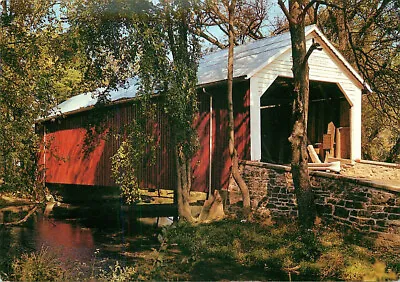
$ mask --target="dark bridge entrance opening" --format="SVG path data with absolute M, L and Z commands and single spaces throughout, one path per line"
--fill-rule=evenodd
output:
M 292 109 L 292 99 L 293 79 L 289 78 L 278 77 L 274 82 L 261 97 L 261 141 L 262 157 L 261 161 L 266 162 L 284 164 L 290 163 L 291 155 L 290 145 L 288 138 L 291 133 L 293 124 Z M 332 121 L 336 128 L 350 128 L 350 106 L 337 84 L 317 81 L 310 81 L 310 91 L 308 123 L 308 143 L 318 147 L 318 144 L 322 143 L 324 133 L 326 133 L 328 124 Z M 350 156 L 349 144 L 350 144 L 349 130 L 345 130 L 344 141 L 342 147 L 342 158 Z

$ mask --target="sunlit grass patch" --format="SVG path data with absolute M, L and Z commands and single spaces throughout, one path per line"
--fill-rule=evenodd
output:
M 193 226 L 180 223 L 168 232 L 169 241 L 182 250 L 183 254 L 189 257 L 193 257 L 192 266 L 212 258 L 229 263 L 234 263 L 243 267 L 262 273 L 267 277 L 273 273 L 273 277 L 285 280 L 290 279 L 302 279 L 309 280 L 322 279 L 361 280 L 365 277 L 373 277 L 377 271 L 382 272 L 382 268 L 373 268 L 382 258 L 367 247 L 360 246 L 358 242 L 363 242 L 361 237 L 356 236 L 333 229 L 320 226 L 309 232 L 300 231 L 296 224 L 277 224 L 273 226 L 266 226 L 253 222 L 241 222 L 237 220 L 225 220 L 218 222 Z M 384 267 L 383 273 L 390 276 L 379 275 L 375 277 L 393 277 L 394 273 Z M 237 279 L 227 275 L 226 279 Z M 213 280 L 213 276 L 208 278 Z

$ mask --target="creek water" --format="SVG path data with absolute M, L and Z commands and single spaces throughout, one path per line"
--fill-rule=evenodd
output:
M 15 226 L 0 226 L 0 277 L 12 272 L 11 265 L 13 260 L 19 257 L 24 253 L 29 253 L 44 249 L 59 259 L 64 264 L 69 267 L 73 266 L 80 274 L 85 276 L 95 268 L 106 268 L 118 261 L 122 265 L 131 260 L 135 260 L 138 253 L 152 250 L 158 246 L 157 236 L 161 226 L 172 224 L 172 217 L 155 217 L 150 213 L 143 215 L 140 208 L 133 210 L 117 203 L 104 205 L 98 204 L 91 205 L 85 204 L 76 205 L 52 204 L 38 209 L 25 223 Z M 20 206 L 18 207 L 0 207 L 0 222 L 10 222 L 24 217 L 32 207 L 28 206 Z

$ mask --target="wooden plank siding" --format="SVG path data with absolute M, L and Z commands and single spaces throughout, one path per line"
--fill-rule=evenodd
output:
M 137 117 L 138 111 L 138 107 L 137 103 L 127 102 L 129 103 L 120 104 L 113 106 L 108 110 L 104 119 L 105 129 L 101 136 L 96 136 L 97 141 L 92 151 L 85 157 L 84 146 L 86 129 L 85 128 L 89 115 L 96 112 L 92 110 L 58 119 L 54 122 L 46 122 L 46 138 L 49 143 L 46 152 L 46 182 L 50 183 L 84 185 L 116 186 L 111 176 L 111 162 L 110 158 L 115 154 L 121 143 L 121 139 L 114 138 L 114 134 L 116 133 L 133 119 Z M 155 119 L 147 125 L 147 130 L 151 130 L 156 137 L 157 142 L 155 162 L 152 166 L 148 161 L 144 160 L 143 165 L 146 167 L 140 177 L 142 187 L 149 188 L 156 188 L 158 183 L 162 183 L 167 187 L 175 186 L 174 169 L 171 146 L 170 142 L 165 142 L 160 136 L 168 137 L 170 133 L 168 125 L 160 104 L 158 104 Z
M 114 138 L 114 134 L 131 121 L 137 117 L 138 104 L 135 100 L 110 106 L 107 111 L 105 119 L 105 129 L 90 153 L 86 157 L 83 150 L 88 116 L 97 112 L 91 110 L 45 122 L 47 143 L 46 150 L 41 151 L 39 164 L 45 163 L 46 170 L 45 177 L 47 183 L 98 186 L 116 186 L 111 176 L 111 159 L 121 144 L 121 139 Z M 158 188 L 174 190 L 176 186 L 176 179 L 170 128 L 161 103 L 157 103 L 156 115 L 153 120 L 148 122 L 147 129 L 155 136 L 157 141 L 155 162 L 151 165 L 146 159 L 143 163 L 144 167 L 142 173 L 139 177 L 141 187 L 146 188 Z M 229 183 L 230 169 L 228 146 L 228 128 L 226 90 L 225 86 L 208 87 L 207 92 L 213 96 L 213 117 L 212 186 L 218 189 L 227 189 Z M 193 122 L 199 136 L 199 150 L 192 160 L 193 180 L 193 190 L 204 192 L 208 191 L 209 181 L 209 145 L 210 107 L 209 96 L 199 91 L 199 114 Z M 235 83 L 234 90 L 234 105 L 236 140 L 236 148 L 241 159 L 250 159 L 250 137 L 249 124 L 250 120 L 249 105 L 249 81 Z
M 318 38 L 313 38 L 323 46 L 323 50 L 313 52 L 308 61 L 310 76 L 310 80 L 337 83 L 339 83 L 348 99 L 352 104 L 357 103 L 360 95 L 359 90 L 355 84 L 354 78 L 338 59 L 331 55 L 328 47 Z M 255 74 L 258 84 L 257 93 L 261 96 L 278 76 L 293 78 L 292 67 L 291 48 L 277 58 L 270 64 Z M 309 47 L 312 43 L 312 37 L 307 38 L 307 47 Z
M 225 85 L 220 85 L 207 88 L 206 92 L 212 95 L 213 99 L 212 125 L 213 129 L 212 134 L 212 146 L 213 150 L 212 155 L 212 186 L 217 189 L 228 189 L 231 165 L 228 147 L 228 124 L 227 101 L 227 91 Z M 233 89 L 233 97 L 235 124 L 235 146 L 237 150 L 239 158 L 245 160 L 250 160 L 250 98 L 249 81 L 235 82 Z M 194 189 L 197 190 L 198 184 L 206 185 L 208 188 L 209 162 L 209 96 L 205 94 L 201 94 L 199 111 L 200 119 L 195 124 L 199 136 L 200 146 L 200 150 L 193 159 L 192 166 L 194 169 Z

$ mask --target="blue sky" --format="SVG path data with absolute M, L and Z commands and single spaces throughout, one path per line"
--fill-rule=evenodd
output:
M 276 0 L 270 0 L 269 4 L 268 17 L 264 24 L 265 25 L 262 30 L 263 34 L 268 37 L 273 30 L 274 30 L 273 23 L 275 22 L 275 18 L 278 17 L 283 19 L 284 15 Z M 212 34 L 222 40 L 223 39 L 227 40 L 226 35 L 222 33 L 219 28 L 215 27 L 209 29 Z M 204 40 L 202 40 L 202 46 L 203 51 L 207 49 L 209 50 L 208 48 L 212 47 L 212 51 L 218 49 L 210 43 Z

